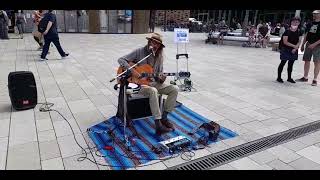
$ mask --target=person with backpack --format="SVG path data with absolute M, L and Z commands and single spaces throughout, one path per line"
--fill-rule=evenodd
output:
M 48 10 L 48 11 L 40 21 L 39 24 L 38 29 L 40 33 L 43 33 L 45 42 L 43 48 L 40 60 L 41 61 L 47 60 L 46 57 L 48 53 L 51 42 L 55 45 L 58 51 L 62 58 L 62 59 L 66 58 L 69 54 L 70 53 L 65 53 L 60 44 L 57 27 L 56 15 L 54 13 L 53 15 L 53 10 Z
M 8 34 L 8 27 L 9 19 L 5 11 L 4 10 L 0 10 L 0 39 L 9 39 Z
M 291 19 L 290 24 L 291 24 L 290 28 L 286 30 L 282 36 L 280 41 L 279 43 L 280 55 L 280 59 L 281 61 L 278 67 L 278 74 L 277 81 L 281 83 L 283 83 L 281 76 L 283 69 L 283 68 L 288 60 L 288 66 L 287 70 L 288 76 L 287 81 L 291 83 L 295 83 L 295 82 L 292 78 L 292 71 L 294 62 L 298 59 L 298 51 L 302 38 L 302 33 L 299 29 L 300 22 L 300 18 L 296 17 L 295 17 Z
M 320 16 L 320 10 L 314 10 L 313 13 L 313 19 L 314 21 L 309 25 L 307 25 L 306 29 L 303 43 L 301 47 L 301 51 L 303 52 L 304 51 L 303 57 L 304 65 L 304 76 L 301 78 L 296 81 L 303 82 L 308 82 L 308 75 L 310 67 L 310 62 L 313 55 L 314 67 L 314 77 L 311 85 L 313 86 L 317 86 L 317 79 L 319 74 L 320 68 Z

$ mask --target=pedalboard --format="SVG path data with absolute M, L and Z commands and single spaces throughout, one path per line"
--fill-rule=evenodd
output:
M 161 148 L 165 151 L 170 153 L 174 153 L 182 150 L 183 149 L 188 148 L 191 144 L 191 140 L 184 136 L 178 136 L 176 137 L 159 142 Z

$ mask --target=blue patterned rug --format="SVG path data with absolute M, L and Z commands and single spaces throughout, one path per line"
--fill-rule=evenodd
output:
M 199 138 L 206 136 L 208 136 L 208 133 L 201 129 L 193 135 L 188 135 L 188 132 L 190 132 L 201 124 L 210 121 L 204 117 L 194 112 L 185 106 L 180 104 L 168 115 L 168 119 L 175 125 L 175 131 L 164 134 L 160 137 L 155 135 L 155 128 L 154 119 L 151 117 L 136 119 L 133 122 L 134 127 L 139 136 L 135 136 L 133 128 L 127 128 L 126 134 L 129 138 L 130 152 L 126 146 L 123 133 L 123 127 L 120 120 L 114 116 L 107 120 L 91 127 L 88 130 L 89 136 L 93 141 L 99 150 L 100 154 L 104 157 L 105 161 L 110 165 L 112 169 L 120 170 L 138 166 L 152 160 L 156 160 L 160 158 L 164 158 L 169 156 L 168 152 L 154 153 L 154 147 L 158 147 L 158 142 L 178 136 L 184 136 L 188 138 L 192 141 L 192 145 L 196 145 Z M 235 137 L 238 134 L 222 126 L 217 140 L 218 141 Z M 209 141 L 208 144 L 214 143 L 213 141 Z M 106 148 L 107 145 L 111 149 Z M 112 133 L 106 133 L 112 131 Z

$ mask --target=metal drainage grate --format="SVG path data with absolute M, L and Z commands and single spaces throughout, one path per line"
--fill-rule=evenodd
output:
M 309 123 L 295 128 L 289 129 L 289 130 L 272 135 L 259 139 L 243 144 L 221 151 L 201 158 L 191 161 L 169 168 L 167 170 L 206 170 L 214 168 L 230 162 L 250 155 L 278 145 L 305 135 L 311 133 L 320 129 L 320 120 L 315 122 Z

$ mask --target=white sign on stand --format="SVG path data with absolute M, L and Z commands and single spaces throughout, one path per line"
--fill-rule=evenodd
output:
M 190 75 L 189 77 L 184 77 L 179 75 L 179 72 L 187 72 L 189 73 L 188 63 L 189 59 L 188 61 L 189 56 L 187 52 L 187 43 L 189 43 L 189 29 L 179 28 L 174 28 L 174 42 L 176 43 L 177 47 L 176 62 L 177 74 L 174 79 L 175 80 L 170 83 L 177 85 L 176 81 L 177 82 L 179 80 L 180 85 L 178 85 L 179 89 L 183 90 L 181 91 L 185 91 L 187 90 L 191 91 L 192 85 L 192 83 L 190 79 Z M 185 57 L 186 59 L 186 71 L 180 71 L 179 66 L 180 57 Z M 180 44 L 184 44 L 184 53 L 179 53 L 179 45 L 182 45 Z M 183 82 L 180 81 L 183 79 Z
M 174 42 L 177 43 L 189 43 L 189 29 L 175 28 L 174 29 Z

